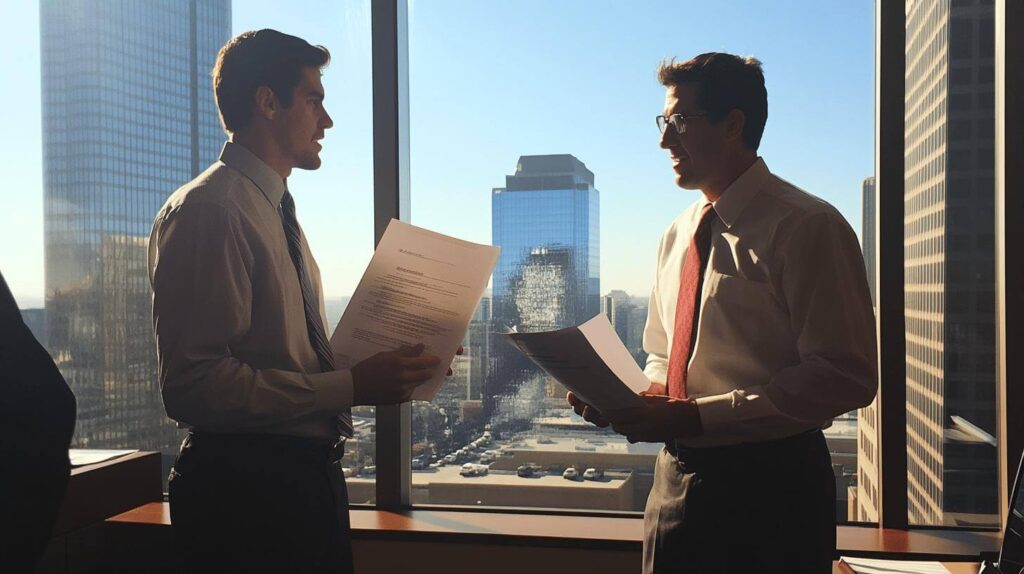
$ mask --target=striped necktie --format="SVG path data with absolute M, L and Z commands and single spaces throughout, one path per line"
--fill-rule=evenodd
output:
M 667 389 L 669 396 L 686 399 L 686 389 L 687 367 L 694 348 L 696 331 L 698 323 L 701 288 L 711 246 L 711 227 L 717 215 L 709 202 L 703 208 L 700 221 L 688 248 L 684 261 L 678 295 L 667 379 Z
M 319 361 L 322 373 L 335 370 L 333 351 L 326 335 L 319 310 L 318 300 L 315 296 L 310 282 L 301 247 L 302 243 L 301 233 L 296 217 L 295 204 L 290 192 L 286 190 L 282 198 L 280 208 L 283 227 L 287 240 L 289 252 L 296 269 L 301 288 L 306 322 L 309 339 Z M 347 409 L 336 417 L 337 429 L 341 436 L 351 438 L 353 430 L 351 412 Z

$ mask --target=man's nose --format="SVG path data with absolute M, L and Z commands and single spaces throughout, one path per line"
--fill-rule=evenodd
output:
M 660 147 L 664 149 L 668 149 L 678 143 L 678 136 L 673 125 L 666 125 L 664 130 L 662 131 L 659 143 Z
M 323 129 L 329 129 L 333 127 L 334 123 L 330 115 L 324 110 L 324 116 L 322 121 Z

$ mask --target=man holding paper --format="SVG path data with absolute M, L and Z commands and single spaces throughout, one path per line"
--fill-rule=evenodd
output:
M 835 208 L 772 174 L 757 152 L 767 117 L 767 98 L 761 64 L 755 59 L 710 52 L 683 63 L 668 61 L 659 68 L 659 79 L 667 89 L 665 110 L 657 119 L 679 188 L 700 190 L 702 196 L 678 216 L 663 236 L 643 344 L 650 356 L 644 372 L 652 382 L 642 409 L 606 416 L 569 394 L 574 409 L 597 426 L 611 426 L 632 441 L 665 442 L 656 464 L 655 479 L 645 513 L 644 572 L 831 572 L 835 543 L 835 485 L 829 452 L 821 431 L 834 417 L 870 403 L 877 390 L 875 325 L 862 256 L 856 236 Z
M 231 135 L 217 162 L 172 195 L 156 217 L 148 249 L 162 393 L 168 416 L 190 429 L 169 477 L 170 509 L 179 561 L 187 572 L 352 572 L 347 493 L 339 464 L 346 438 L 352 436 L 351 406 L 393 404 L 408 401 L 417 387 L 438 372 L 439 358 L 423 353 L 422 345 L 378 353 L 346 369 L 339 369 L 328 339 L 319 271 L 298 222 L 287 179 L 293 169 L 318 169 L 321 138 L 333 123 L 325 109 L 321 70 L 330 61 L 327 49 L 273 30 L 243 33 L 221 48 L 213 74 L 216 99 L 225 130 Z

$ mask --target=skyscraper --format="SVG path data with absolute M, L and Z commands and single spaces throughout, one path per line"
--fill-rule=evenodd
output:
M 506 176 L 506 187 L 493 189 L 492 198 L 492 224 L 493 244 L 502 248 L 493 277 L 493 303 L 492 318 L 496 333 L 514 325 L 520 331 L 550 330 L 579 324 L 598 314 L 600 309 L 599 290 L 599 194 L 594 185 L 594 175 L 579 159 L 567 154 L 520 157 L 515 174 Z M 516 393 L 519 386 L 540 374 L 506 343 L 502 341 L 491 346 L 493 368 L 489 370 L 485 392 L 486 408 L 493 408 L 493 401 Z
M 875 177 L 871 176 L 864 179 L 862 185 L 862 249 L 870 293 L 873 305 L 877 305 L 877 287 L 876 264 L 877 241 L 876 218 L 876 195 Z
M 147 241 L 153 218 L 169 194 L 214 161 L 224 139 L 214 102 L 210 74 L 219 48 L 231 37 L 230 0 L 43 0 L 40 7 L 44 168 L 45 277 L 49 349 L 78 399 L 79 409 L 75 445 L 85 447 L 128 447 L 175 452 L 178 432 L 164 414 L 158 386 L 147 271 Z
M 997 513 L 994 432 L 995 427 L 994 326 L 994 67 L 994 25 L 992 0 L 908 0 L 906 4 L 905 187 L 905 281 L 909 519 L 916 524 L 977 524 Z

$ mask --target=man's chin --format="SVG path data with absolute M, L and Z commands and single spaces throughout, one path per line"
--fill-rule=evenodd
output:
M 321 158 L 317 154 L 309 157 L 303 158 L 303 161 L 296 167 L 300 169 L 307 170 L 316 170 L 321 166 L 322 162 Z
M 675 180 L 676 185 L 682 189 L 693 190 L 698 189 L 696 182 L 695 182 L 684 174 L 676 173 Z

